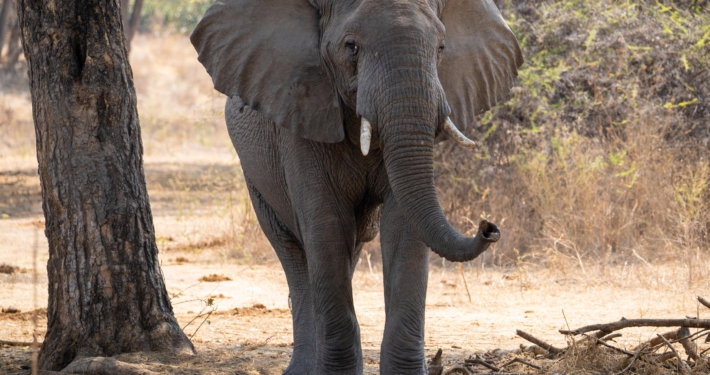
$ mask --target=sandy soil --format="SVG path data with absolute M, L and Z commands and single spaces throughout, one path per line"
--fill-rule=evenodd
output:
M 191 374 L 280 373 L 287 364 L 291 353 L 292 335 L 286 282 L 279 264 L 257 236 L 251 245 L 233 239 L 230 231 L 245 222 L 233 219 L 243 209 L 244 197 L 236 197 L 230 183 L 239 184 L 237 160 L 226 156 L 221 162 L 189 163 L 148 158 L 145 167 L 153 209 L 163 271 L 177 317 L 200 353 L 194 358 L 176 358 L 133 354 L 120 357 L 125 361 L 142 364 L 158 372 Z M 471 300 L 457 265 L 444 262 L 432 253 L 427 301 L 426 348 L 429 356 L 442 347 L 446 363 L 459 361 L 474 353 L 498 348 L 513 349 L 525 342 L 515 335 L 516 328 L 527 331 L 557 346 L 566 346 L 565 339 L 557 330 L 626 318 L 676 318 L 710 314 L 696 305 L 695 296 L 707 291 L 707 279 L 693 279 L 684 264 L 656 266 L 639 262 L 606 269 L 588 265 L 584 270 L 573 262 L 551 264 L 546 268 L 525 261 L 510 269 L 488 269 L 475 262 L 462 266 Z M 32 310 L 47 308 L 47 277 L 44 265 L 48 258 L 37 176 L 31 159 L 23 159 L 0 170 L 0 262 L 18 267 L 13 273 L 0 273 L 0 308 L 20 313 L 0 313 L 0 340 L 32 341 Z M 364 254 L 354 276 L 355 302 L 360 325 L 367 373 L 377 373 L 379 349 L 385 319 L 381 267 L 377 261 L 368 263 Z M 0 350 L 0 373 L 11 372 L 29 364 L 31 351 L 28 347 L 2 346 Z M 629 330 L 617 342 L 630 347 L 649 338 L 655 331 L 647 329 Z M 33 284 L 33 248 L 37 249 L 38 284 Z M 41 309 L 37 329 L 41 336 L 47 324 Z M 210 274 L 219 281 L 199 281 Z

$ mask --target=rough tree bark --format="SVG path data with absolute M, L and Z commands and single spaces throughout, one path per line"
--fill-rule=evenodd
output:
M 48 272 L 49 284 L 48 328 L 39 356 L 40 369 L 60 370 L 78 357 L 107 356 L 136 351 L 170 351 L 174 353 L 194 354 L 194 348 L 175 321 L 158 262 L 154 231 L 143 171 L 141 138 L 132 73 L 128 61 L 119 8 L 116 0 L 19 0 L 18 12 L 23 38 L 23 46 L 28 65 L 37 143 L 37 153 L 49 250 Z

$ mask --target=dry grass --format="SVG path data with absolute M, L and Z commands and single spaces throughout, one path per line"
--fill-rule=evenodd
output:
M 196 53 L 185 35 L 167 35 L 159 37 L 140 36 L 134 40 L 131 58 L 141 120 L 151 201 L 179 222 L 186 225 L 176 236 L 176 242 L 169 236 L 157 238 L 163 250 L 191 251 L 200 252 L 206 249 L 217 249 L 224 257 L 235 257 L 249 262 L 273 259 L 268 243 L 261 233 L 252 210 L 239 163 L 224 125 L 224 97 L 213 89 L 211 80 L 196 58 Z M 151 165 L 155 165 L 155 173 L 151 174 Z M 200 223 L 191 227 L 188 223 Z
M 450 145 L 439 145 L 437 184 L 444 207 L 452 221 L 462 230 L 472 229 L 477 216 L 486 216 L 501 224 L 504 235 L 499 245 L 485 256 L 485 263 L 511 267 L 523 261 L 588 273 L 591 267 L 662 262 L 685 263 L 688 269 L 688 284 L 709 276 L 701 271 L 707 264 L 710 168 L 708 162 L 710 102 L 710 13 L 701 1 L 684 7 L 671 2 L 593 1 L 546 1 L 502 0 L 507 18 L 521 39 L 526 61 L 510 100 L 479 119 L 481 126 L 472 133 L 484 140 L 485 148 L 475 155 Z

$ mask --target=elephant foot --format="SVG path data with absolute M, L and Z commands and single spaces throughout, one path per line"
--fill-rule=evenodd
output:
M 292 360 L 287 368 L 284 370 L 283 375 L 295 375 L 312 374 L 316 373 L 314 365 Z

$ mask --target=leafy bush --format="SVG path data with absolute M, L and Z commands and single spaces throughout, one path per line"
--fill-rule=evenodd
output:
M 438 145 L 437 182 L 444 209 L 460 229 L 470 229 L 480 214 L 500 223 L 505 234 L 499 246 L 486 256 L 489 263 L 512 264 L 522 258 L 538 258 L 541 264 L 563 258 L 581 264 L 598 258 L 610 263 L 663 258 L 707 248 L 710 215 L 707 211 L 708 199 L 710 130 L 706 124 L 710 114 L 710 15 L 706 2 L 688 1 L 682 6 L 669 1 L 548 0 L 544 1 L 506 0 L 500 5 L 521 43 L 526 60 L 509 100 L 478 119 L 481 125 L 468 133 L 482 140 L 482 148 L 476 155 L 455 145 Z

